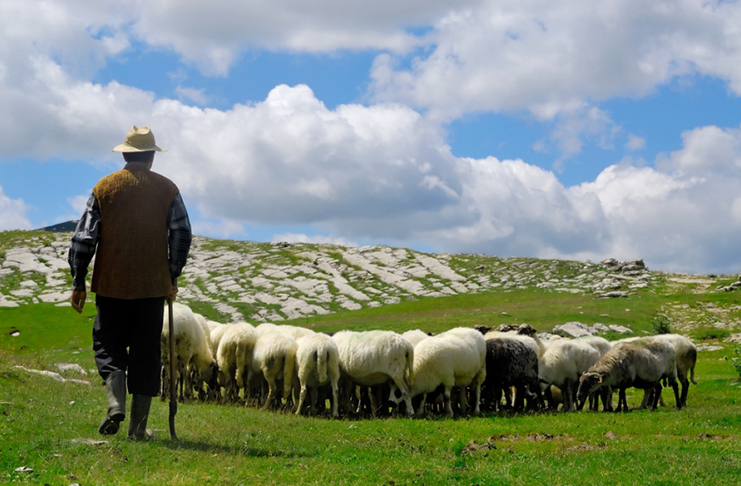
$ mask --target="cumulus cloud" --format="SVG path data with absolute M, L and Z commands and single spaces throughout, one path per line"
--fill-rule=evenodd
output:
M 661 158 L 654 167 L 637 167 L 629 162 L 609 167 L 599 175 L 595 181 L 568 189 L 575 194 L 597 194 L 608 221 L 613 238 L 607 250 L 625 257 L 642 256 L 660 268 L 679 271 L 691 271 L 736 272 L 741 262 L 735 240 L 741 236 L 737 221 L 739 214 L 736 192 L 741 179 L 741 144 L 741 130 L 707 126 L 684 132 L 684 147 Z
M 586 135 L 609 147 L 618 128 L 595 102 L 615 96 L 642 96 L 672 77 L 696 72 L 723 77 L 739 93 L 736 39 L 733 35 L 736 4 L 615 2 L 474 2 L 452 13 L 441 3 L 415 3 L 381 2 L 358 10 L 366 18 L 340 25 L 352 13 L 342 2 L 322 2 L 291 32 L 291 17 L 280 14 L 289 3 L 280 3 L 274 11 L 250 10 L 275 17 L 266 33 L 220 23 L 226 4 L 217 4 L 213 16 L 194 2 L 185 2 L 178 13 L 168 1 L 134 2 L 125 13 L 110 1 L 70 14 L 66 3 L 50 1 L 42 4 L 13 1 L 0 3 L 0 154 L 4 157 L 75 157 L 109 165 L 111 148 L 120 142 L 131 124 L 152 126 L 159 144 L 170 150 L 155 159 L 155 170 L 171 177 L 203 219 L 194 222 L 195 231 L 226 237 L 245 236 L 245 225 L 313 225 L 334 242 L 383 241 L 404 246 L 423 245 L 439 251 L 464 251 L 565 258 L 644 257 L 649 265 L 670 270 L 736 272 L 741 262 L 734 244 L 740 237 L 741 204 L 736 194 L 741 178 L 741 128 L 708 126 L 684 132 L 682 148 L 659 157 L 651 166 L 626 160 L 606 168 L 595 180 L 565 188 L 554 174 L 521 160 L 456 158 L 452 153 L 438 122 L 471 111 L 529 111 L 535 119 L 555 124 L 551 142 L 564 153 L 575 153 Z M 369 106 L 348 103 L 329 110 L 306 85 L 275 87 L 263 101 L 235 105 L 228 110 L 194 107 L 116 82 L 95 84 L 83 73 L 128 49 L 130 36 L 172 49 L 216 73 L 224 73 L 246 45 L 316 52 L 352 48 L 390 49 L 392 53 L 377 57 L 372 73 L 377 102 Z M 0 194 L 0 228 L 29 228 L 24 201 Z M 187 37 L 198 25 L 206 33 L 224 30 L 203 45 Z M 416 37 L 403 28 L 437 18 L 432 30 Z M 402 53 L 420 43 L 424 48 L 407 68 Z M 285 233 L 281 239 L 317 241 L 323 237 Z M 336 12 L 312 26 L 311 17 L 332 10 Z M 49 31 L 39 45 L 37 31 Z M 343 35 L 358 32 L 356 40 Z
M 5 195 L 1 186 L 0 188 L 0 231 L 15 229 L 31 229 L 31 225 L 25 215 L 28 209 L 28 207 L 22 199 L 12 199 Z
M 734 244 L 741 236 L 737 222 L 740 212 L 736 194 L 741 178 L 741 129 L 707 126 L 683 133 L 683 148 L 660 157 L 652 168 L 627 161 L 606 168 L 594 181 L 565 188 L 553 173 L 519 160 L 455 158 L 437 126 L 414 110 L 399 104 L 343 105 L 329 110 L 307 86 L 277 86 L 263 101 L 225 111 L 187 106 L 176 100 L 157 100 L 149 93 L 114 83 L 99 85 L 72 79 L 50 61 L 39 64 L 37 78 L 53 93 L 38 110 L 49 127 L 42 142 L 30 136 L 39 128 L 29 124 L 16 135 L 26 140 L 28 147 L 8 138 L 2 147 L 40 156 L 66 150 L 69 156 L 88 157 L 93 153 L 106 154 L 122 138 L 131 120 L 152 126 L 159 144 L 170 150 L 155 159 L 155 169 L 177 182 L 188 204 L 206 218 L 194 223 L 195 232 L 224 237 L 244 237 L 246 225 L 311 225 L 322 228 L 333 242 L 382 241 L 403 246 L 425 245 L 436 250 L 586 259 L 645 257 L 649 265 L 669 270 L 735 272 L 741 261 Z M 3 223 L 8 227 L 28 227 L 23 201 L 3 199 Z M 303 241 L 301 236 L 281 235 L 280 239 Z
M 372 73 L 375 99 L 400 101 L 431 112 L 435 117 L 453 118 L 467 112 L 528 110 L 541 119 L 574 110 L 572 106 L 622 96 L 644 96 L 673 77 L 696 73 L 708 74 L 726 79 L 737 94 L 741 94 L 741 41 L 736 30 L 741 14 L 741 7 L 735 3 L 682 1 L 656 3 L 637 0 L 611 0 L 599 2 L 576 0 L 553 2 L 547 0 L 489 1 L 467 10 L 461 9 L 440 18 L 424 40 L 430 48 L 413 58 L 408 68 L 399 56 L 384 53 L 376 59 Z
M 268 2 L 204 2 L 196 0 L 152 0 L 133 2 L 138 16 L 133 28 L 137 36 L 149 44 L 171 48 L 182 54 L 186 59 L 199 65 L 205 73 L 225 75 L 240 54 L 251 48 L 317 53 L 325 53 L 340 50 L 388 50 L 399 53 L 407 52 L 419 44 L 418 38 L 407 31 L 408 27 L 423 27 L 452 8 L 447 0 L 408 1 L 380 0 L 372 2 L 349 2 L 342 0 L 319 0 L 308 3 L 300 0 L 283 0 Z M 457 9 L 478 4 L 478 0 L 462 0 L 456 3 Z

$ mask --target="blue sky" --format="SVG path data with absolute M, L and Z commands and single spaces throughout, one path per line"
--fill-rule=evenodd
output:
M 741 42 L 734 33 L 741 20 L 741 7 L 736 2 L 544 1 L 381 1 L 365 5 L 322 0 L 307 8 L 304 2 L 288 0 L 260 3 L 155 0 L 128 3 L 49 0 L 45 2 L 6 0 L 0 8 L 0 230 L 34 228 L 76 218 L 97 179 L 122 166 L 119 155 L 111 153 L 131 125 L 149 125 L 167 153 L 158 155 L 154 169 L 179 184 L 197 234 L 220 238 L 324 242 L 348 245 L 385 244 L 432 251 L 589 260 L 643 258 L 651 268 L 692 273 L 738 273 L 741 259 L 735 244 L 741 235 Z

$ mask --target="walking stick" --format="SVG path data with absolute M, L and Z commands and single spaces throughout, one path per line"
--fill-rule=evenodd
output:
M 176 361 L 175 350 L 174 327 L 173 308 L 173 304 L 172 299 L 168 298 L 168 314 L 169 320 L 168 324 L 169 340 L 170 372 L 170 391 L 169 414 L 169 429 L 171 438 L 177 440 L 175 429 L 175 416 L 177 412 L 176 382 L 175 379 Z

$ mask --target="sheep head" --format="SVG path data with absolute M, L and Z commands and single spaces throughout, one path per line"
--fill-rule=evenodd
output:
M 589 395 L 601 387 L 603 381 L 603 377 L 600 373 L 592 372 L 584 372 L 580 378 L 577 393 L 577 402 L 583 403 Z

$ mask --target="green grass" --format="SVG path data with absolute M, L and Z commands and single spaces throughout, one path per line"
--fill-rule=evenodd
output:
M 674 411 L 671 393 L 664 394 L 668 406 L 653 412 L 636 410 L 629 414 L 579 413 L 502 414 L 471 418 L 333 420 L 323 417 L 297 417 L 284 412 L 265 412 L 245 407 L 194 403 L 179 404 L 176 424 L 180 442 L 168 439 L 168 403 L 154 401 L 149 426 L 154 429 L 155 438 L 138 444 L 125 439 L 123 434 L 102 438 L 96 431 L 105 409 L 105 392 L 96 373 L 85 377 L 91 385 L 56 381 L 15 367 L 55 371 L 57 363 L 78 363 L 86 370 L 94 367 L 91 338 L 94 303 L 92 295 L 81 316 L 68 307 L 40 304 L 0 310 L 0 482 L 25 482 L 31 484 L 348 484 L 505 484 L 510 485 L 555 484 L 738 484 L 741 477 L 741 385 L 732 361 L 736 347 L 718 340 L 726 334 L 702 325 L 691 333 L 695 339 L 724 346 L 721 351 L 700 351 L 696 373 L 698 385 L 690 388 L 688 409 Z M 699 311 L 711 304 L 725 309 L 739 304 L 735 293 L 704 294 L 686 293 L 680 289 L 668 295 L 648 290 L 623 299 L 599 299 L 587 294 L 568 294 L 531 289 L 420 299 L 377 308 L 299 319 L 290 323 L 325 331 L 381 329 L 400 331 L 417 328 L 437 332 L 457 326 L 526 322 L 543 331 L 568 321 L 625 325 L 639 334 L 650 332 L 665 306 L 678 303 Z M 631 393 L 629 403 L 635 407 L 642 397 Z M 33 473 L 15 472 L 22 465 L 33 469 Z M 80 440 L 106 440 L 96 446 Z
M 571 321 L 578 321 L 590 325 L 596 323 L 624 325 L 636 331 L 650 331 L 658 308 L 664 299 L 648 292 L 625 299 L 599 299 L 591 295 L 569 294 L 530 289 L 507 292 L 488 292 L 476 294 L 462 294 L 446 297 L 425 297 L 376 308 L 369 308 L 351 312 L 340 312 L 323 316 L 308 317 L 297 320 L 320 331 L 335 331 L 348 328 L 363 330 L 378 329 L 401 331 L 418 328 L 428 332 L 439 332 L 458 326 L 470 327 L 477 324 L 496 326 L 505 323 L 529 323 L 541 331 L 550 331 L 556 325 Z
M 541 484 L 736 484 L 741 476 L 741 418 L 738 413 L 741 393 L 727 361 L 717 359 L 728 351 L 701 354 L 697 372 L 699 385 L 690 389 L 690 407 L 678 412 L 667 406 L 656 412 L 638 411 L 621 415 L 597 413 L 484 416 L 480 418 L 428 419 L 338 420 L 298 417 L 282 412 L 264 412 L 245 407 L 192 403 L 180 404 L 175 420 L 180 442 L 170 441 L 167 430 L 168 404 L 154 400 L 150 424 L 157 437 L 144 443 L 135 443 L 118 436 L 107 438 L 97 435 L 97 426 L 104 409 L 104 391 L 96 377 L 88 377 L 93 386 L 57 382 L 13 368 L 18 363 L 51 369 L 58 356 L 42 353 L 27 364 L 31 356 L 9 354 L 3 340 L 0 374 L 0 481 L 24 480 L 36 484 L 251 484 Z M 75 356 L 82 365 L 93 362 L 89 352 Z M 108 441 L 99 445 L 80 444 L 81 439 Z M 14 473 L 21 465 L 34 469 L 33 473 Z M 629 397 L 634 405 L 641 397 Z

